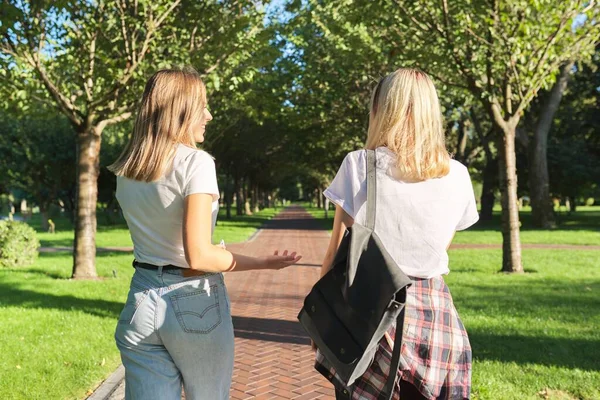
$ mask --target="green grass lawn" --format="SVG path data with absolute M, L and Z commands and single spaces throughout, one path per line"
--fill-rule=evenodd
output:
M 226 213 L 225 209 L 220 209 L 216 228 L 212 239 L 217 243 L 222 239 L 227 243 L 232 243 L 241 242 L 245 240 L 250 236 L 266 221 L 271 218 L 281 209 L 267 208 L 250 216 L 232 216 L 231 220 L 226 219 Z M 58 218 L 53 221 L 56 223 L 56 233 L 53 234 L 42 231 L 41 224 L 41 217 L 35 213 L 31 220 L 26 222 L 37 230 L 41 246 L 46 247 L 73 247 L 73 242 L 74 234 L 72 225 L 67 218 Z M 126 225 L 124 222 L 116 225 L 99 225 L 97 229 L 96 241 L 97 247 L 128 247 L 133 245 Z
M 69 253 L 43 254 L 32 267 L 24 269 L 0 269 L 0 351 L 3 355 L 0 364 L 0 399 L 85 399 L 86 392 L 94 387 L 109 375 L 121 363 L 114 342 L 113 335 L 119 313 L 126 298 L 129 281 L 133 272 L 130 255 L 106 253 L 99 254 L 97 258 L 97 272 L 103 279 L 99 281 L 69 281 L 73 260 Z M 112 274 L 116 270 L 116 279 Z
M 523 261 L 529 273 L 518 275 L 497 274 L 501 260 L 501 250 L 450 250 L 450 273 L 446 279 L 451 289 L 456 306 L 467 328 L 473 349 L 473 399 L 541 399 L 538 393 L 549 389 L 550 399 L 600 399 L 600 253 L 596 251 L 570 250 L 545 250 L 529 249 L 523 251 Z
M 600 245 L 600 206 L 594 206 L 588 207 L 580 206 L 575 213 L 568 214 L 564 212 L 560 213 L 557 218 L 558 225 L 557 229 L 549 230 L 542 230 L 533 228 L 531 222 L 531 214 L 530 209 L 524 209 L 520 214 L 520 219 L 522 223 L 521 232 L 521 243 L 541 244 Z M 462 244 L 502 244 L 502 237 L 500 226 L 500 210 L 496 210 L 492 221 L 486 222 L 479 222 L 467 230 L 456 233 L 453 243 Z M 308 211 L 317 218 L 322 219 L 324 228 L 330 230 L 332 226 L 334 211 L 329 210 L 329 219 L 324 219 L 324 210 L 313 207 L 307 207 Z

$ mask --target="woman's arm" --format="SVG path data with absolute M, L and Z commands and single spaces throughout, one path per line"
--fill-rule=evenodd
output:
M 333 229 L 327 251 L 321 267 L 321 278 L 331 269 L 333 261 L 346 229 L 353 225 L 354 221 L 352 217 L 350 217 L 342 207 L 336 205 L 336 208 L 333 225 Z
M 260 269 L 280 269 L 296 263 L 301 257 L 294 252 L 288 256 L 287 250 L 280 256 L 277 252 L 272 256 L 256 258 L 232 253 L 218 246 L 211 243 L 212 229 L 212 194 L 191 194 L 185 198 L 183 222 L 183 241 L 185 256 L 191 269 L 209 272 L 245 271 Z

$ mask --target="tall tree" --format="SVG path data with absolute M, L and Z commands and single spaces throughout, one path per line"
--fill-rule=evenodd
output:
M 13 108 L 0 113 L 0 169 L 8 187 L 21 190 L 33 198 L 39 207 L 42 218 L 42 225 L 43 229 L 48 229 L 48 211 L 50 204 L 58 202 L 61 193 L 70 189 L 74 183 L 74 172 L 72 167 L 75 157 L 74 150 L 70 144 L 70 137 L 72 128 L 64 116 L 41 109 L 25 114 Z
M 66 116 L 74 127 L 77 158 L 76 167 L 77 184 L 73 278 L 92 278 L 96 276 L 95 255 L 97 184 L 102 133 L 106 126 L 130 118 L 146 78 L 157 69 L 175 64 L 188 64 L 192 60 L 203 77 L 212 74 L 223 64 L 235 65 L 234 58 L 244 51 L 243 46 L 247 40 L 254 41 L 262 23 L 262 15 L 252 1 L 223 1 L 215 0 L 199 2 L 176 0 L 147 0 L 43 1 L 5 0 L 1 6 L 2 23 L 0 27 L 0 79 L 3 89 L 9 93 L 22 92 L 42 102 L 50 104 Z
M 538 227 L 547 229 L 555 227 L 553 204 L 550 195 L 550 187 L 547 156 L 548 148 L 548 137 L 555 116 L 566 88 L 575 63 L 568 60 L 561 68 L 556 81 L 547 95 L 542 97 L 542 103 L 534 130 L 530 140 L 529 149 L 529 187 L 532 210 L 532 216 L 533 224 Z
M 600 46 L 598 46 L 591 64 L 578 65 L 577 71 L 572 77 L 559 109 L 555 115 L 552 132 L 548 142 L 548 165 L 550 177 L 550 190 L 554 196 L 569 198 L 573 209 L 581 197 L 600 198 L 600 112 L 600 90 Z
M 398 26 L 404 28 L 398 41 L 425 69 L 439 75 L 438 66 L 454 69 L 459 80 L 453 84 L 466 87 L 482 104 L 494 125 L 498 138 L 500 184 L 503 215 L 503 272 L 522 272 L 521 250 L 517 196 L 515 142 L 517 125 L 538 91 L 553 84 L 558 67 L 568 61 L 589 56 L 600 37 L 600 26 L 597 22 L 599 11 L 596 1 L 547 1 L 531 2 L 519 0 L 453 1 L 409 1 L 395 0 L 398 10 L 396 14 Z

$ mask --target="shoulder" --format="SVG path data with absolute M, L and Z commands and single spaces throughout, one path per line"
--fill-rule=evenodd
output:
M 355 179 L 361 179 L 362 173 L 366 165 L 366 154 L 365 150 L 356 150 L 346 154 L 341 165 L 338 170 L 337 175 L 339 176 L 343 176 Z
M 448 176 L 452 178 L 459 179 L 469 178 L 469 174 L 468 170 L 466 166 L 460 162 L 454 159 L 450 159 L 450 170 Z
M 366 171 L 367 159 L 367 150 L 363 149 L 359 149 L 348 153 L 344 159 L 343 165 L 347 168 L 352 168 L 362 173 Z M 396 159 L 396 155 L 390 150 L 385 147 L 378 147 L 375 151 L 376 160 L 378 169 L 387 169 L 390 163 L 395 163 Z
M 182 185 L 186 185 L 191 179 L 208 179 L 216 174 L 215 162 L 213 157 L 205 151 L 180 144 L 176 149 L 175 157 L 173 164 L 173 168 L 175 175 Z
M 467 167 L 463 164 L 456 160 L 452 159 L 450 161 L 450 170 L 446 178 L 451 181 L 460 185 L 466 185 L 468 186 L 472 184 L 469 172 Z
M 192 168 L 202 165 L 209 166 L 214 166 L 215 162 L 213 157 L 210 154 L 203 150 L 194 148 L 184 145 L 179 144 L 176 150 L 175 161 L 176 167 L 179 166 L 185 169 Z
M 466 166 L 460 162 L 454 159 L 450 159 L 450 173 L 454 172 L 455 173 L 466 174 L 464 173 L 468 174 L 468 170 Z
M 184 161 L 205 160 L 209 160 L 214 161 L 214 158 L 210 154 L 205 151 L 200 149 L 194 148 L 181 144 L 179 144 L 176 150 L 176 154 L 179 159 Z
M 342 164 L 348 166 L 354 166 L 364 164 L 366 161 L 366 151 L 363 149 L 359 150 L 357 150 L 347 153 L 347 154 L 344 159 Z
M 195 162 L 197 162 L 203 164 L 214 165 L 215 163 L 214 157 L 207 152 L 203 150 L 197 149 L 198 150 L 194 150 L 194 152 L 189 158 Z

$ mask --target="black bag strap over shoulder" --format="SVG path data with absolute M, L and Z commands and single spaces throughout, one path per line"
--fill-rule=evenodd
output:
M 367 170 L 367 200 L 366 221 L 365 226 L 369 229 L 374 230 L 375 225 L 376 209 L 376 194 L 377 190 L 376 177 L 376 155 L 374 150 L 366 150 Z
M 381 392 L 381 398 L 387 400 L 391 400 L 397 378 L 400 361 L 400 356 L 402 344 L 402 339 L 404 320 L 405 313 L 403 308 L 396 321 L 396 329 L 394 341 L 394 347 L 392 352 L 392 356 L 390 364 L 390 373 L 384 387 Z
M 400 356 L 402 344 L 402 340 L 405 311 L 405 307 L 403 307 L 396 320 L 396 328 L 394 340 L 394 347 L 392 351 L 392 356 L 390 366 L 390 372 L 387 380 L 379 396 L 380 400 L 389 400 L 392 398 L 400 363 Z M 367 205 L 366 222 L 365 226 L 370 229 L 374 230 L 376 213 L 376 192 L 377 188 L 376 179 L 376 152 L 373 150 L 366 149 L 367 169 Z

